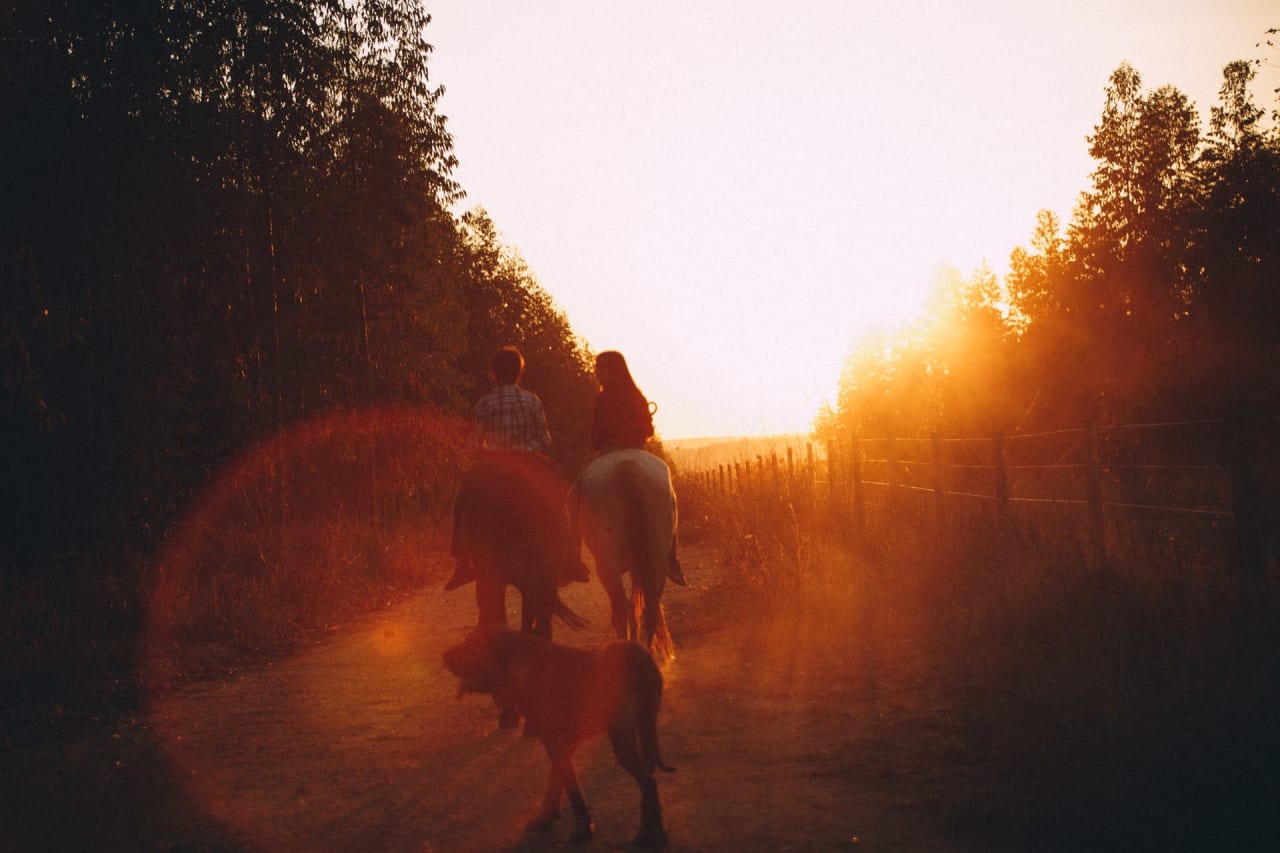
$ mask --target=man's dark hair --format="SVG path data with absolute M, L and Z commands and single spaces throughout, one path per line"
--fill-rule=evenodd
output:
M 507 345 L 501 348 L 492 357 L 490 365 L 491 372 L 495 380 L 502 384 L 517 384 L 524 370 L 525 362 L 522 354 L 516 347 Z

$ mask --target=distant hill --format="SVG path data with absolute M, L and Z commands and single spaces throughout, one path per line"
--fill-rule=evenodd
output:
M 713 437 L 663 440 L 663 449 L 679 470 L 693 472 L 738 463 L 755 463 L 759 456 L 767 462 L 775 452 L 781 465 L 785 465 L 788 447 L 792 451 L 795 462 L 799 464 L 807 458 L 809 444 L 813 443 L 813 452 L 816 458 L 824 458 L 823 449 L 806 434 L 782 434 L 769 436 L 731 437 Z

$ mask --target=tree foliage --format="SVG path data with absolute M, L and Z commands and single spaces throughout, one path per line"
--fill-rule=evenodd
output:
M 1101 119 L 1087 139 L 1096 166 L 1065 230 L 1053 213 L 1040 212 L 1028 247 L 1015 249 L 1003 281 L 984 268 L 965 278 L 952 271 L 935 281 L 935 295 L 924 317 L 887 340 L 877 338 L 850 358 L 842 381 L 839 407 L 822 419 L 821 430 L 907 433 L 936 429 L 958 433 L 1055 427 L 1096 419 L 1276 414 L 1280 388 L 1273 366 L 1280 355 L 1280 331 L 1274 306 L 1280 274 L 1280 131 L 1250 94 L 1256 63 L 1229 63 L 1205 135 L 1195 106 L 1172 85 L 1144 91 L 1138 71 L 1123 63 L 1108 79 Z
M 430 82 L 429 17 L 418 0 L 268 0 L 247 4 L 226 0 L 101 4 L 54 0 L 17 0 L 0 8 L 0 135 L 0 442 L 6 507 L 0 563 L 31 566 L 57 552 L 101 553 L 156 546 L 162 531 L 217 464 L 297 419 L 395 401 L 462 413 L 487 381 L 487 353 L 498 343 L 516 342 L 530 351 L 531 372 L 550 397 L 547 408 L 570 442 L 593 389 L 583 344 L 526 267 L 516 263 L 483 213 L 459 219 L 450 210 L 464 195 L 452 176 L 456 157 L 440 104 L 443 88 Z

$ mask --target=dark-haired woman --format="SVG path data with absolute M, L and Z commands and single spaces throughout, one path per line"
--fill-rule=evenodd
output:
M 653 415 L 657 408 L 648 401 L 635 382 L 623 355 L 616 351 L 603 351 L 596 356 L 595 368 L 599 389 L 593 403 L 590 437 L 591 448 L 601 455 L 623 449 L 644 449 L 647 440 L 655 435 Z M 570 494 L 570 547 L 569 564 L 576 567 L 580 560 L 580 543 L 581 539 L 577 488 L 576 483 Z M 668 576 L 675 583 L 684 587 L 688 584 L 677 556 L 676 543 L 673 537 Z
M 604 351 L 597 356 L 595 366 L 599 389 L 593 403 L 590 439 L 592 449 L 602 454 L 615 450 L 628 448 L 643 449 L 647 440 L 654 435 L 653 416 L 654 409 L 637 386 L 621 353 L 614 351 Z

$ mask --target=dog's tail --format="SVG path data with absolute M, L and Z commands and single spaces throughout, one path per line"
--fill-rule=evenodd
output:
M 663 679 L 660 671 L 647 651 L 636 647 L 644 657 L 639 666 L 637 676 L 642 681 L 636 717 L 638 741 L 644 762 L 669 773 L 675 772 L 676 768 L 663 762 L 660 751 L 657 730 L 657 721 L 663 687 Z

